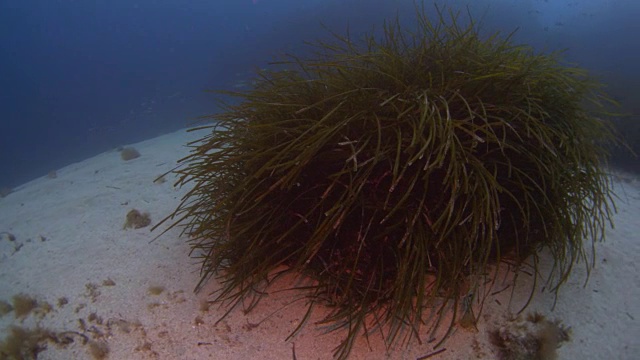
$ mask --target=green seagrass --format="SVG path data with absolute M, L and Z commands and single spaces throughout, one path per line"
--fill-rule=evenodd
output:
M 478 294 L 491 264 L 499 264 L 507 255 L 520 261 L 546 247 L 555 261 L 554 273 L 547 280 L 554 290 L 566 280 L 574 264 L 582 259 L 589 270 L 593 264 L 593 242 L 602 239 L 614 211 L 610 179 L 604 170 L 608 144 L 617 140 L 605 119 L 611 102 L 584 70 L 563 63 L 560 53 L 540 54 L 525 46 L 513 45 L 509 36 L 481 36 L 470 16 L 468 25 L 461 25 L 458 13 L 436 10 L 436 21 L 429 20 L 424 8 L 417 8 L 417 28 L 408 31 L 396 20 L 386 24 L 382 38 L 369 36 L 361 41 L 335 35 L 334 43 L 313 42 L 314 54 L 311 58 L 288 57 L 270 71 L 260 72 L 251 91 L 230 94 L 241 100 L 213 117 L 208 135 L 191 144 L 191 154 L 180 161 L 178 184 L 192 187 L 168 221 L 183 226 L 196 256 L 202 260 L 202 283 L 214 275 L 221 283 L 214 300 L 226 302 L 230 308 L 247 299 L 252 308 L 275 276 L 288 272 L 308 276 L 316 281 L 297 288 L 309 299 L 308 319 L 315 304 L 331 305 L 329 314 L 320 322 L 335 328 L 347 328 L 346 337 L 335 350 L 336 358 L 346 359 L 357 335 L 370 332 L 367 320 L 383 326 L 388 345 L 419 335 L 425 317 L 437 304 L 435 323 L 449 310 L 455 312 L 469 295 Z

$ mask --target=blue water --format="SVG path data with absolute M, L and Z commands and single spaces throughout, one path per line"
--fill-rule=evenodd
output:
M 354 37 L 374 27 L 379 30 L 384 19 L 412 13 L 413 2 L 409 0 L 34 0 L 13 1 L 1 0 L 0 9 L 0 187 L 13 187 L 71 163 L 124 144 L 138 141 L 185 127 L 195 117 L 216 112 L 216 103 L 206 89 L 239 89 L 255 69 L 263 66 L 283 52 L 300 53 L 306 51 L 302 41 L 328 37 L 326 28 L 342 34 L 348 28 Z M 592 70 L 611 85 L 611 91 L 629 111 L 640 110 L 640 24 L 640 1 L 634 0 L 463 0 L 439 2 L 458 8 L 468 2 L 472 14 L 482 22 L 484 31 L 501 30 L 508 33 L 517 27 L 516 41 L 529 43 L 541 51 L 568 48 L 567 57 Z

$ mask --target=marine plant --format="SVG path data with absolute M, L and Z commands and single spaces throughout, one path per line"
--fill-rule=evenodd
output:
M 191 187 L 181 203 L 164 222 L 182 226 L 195 255 L 203 262 L 199 289 L 211 276 L 220 280 L 214 301 L 253 308 L 275 279 L 284 274 L 297 274 L 314 280 L 305 285 L 291 285 L 305 295 L 310 308 L 299 325 L 308 320 L 316 305 L 331 305 L 319 323 L 347 331 L 334 356 L 345 359 L 359 334 L 369 334 L 373 324 L 382 329 L 388 346 L 424 336 L 424 324 L 439 324 L 448 313 L 451 320 L 443 325 L 451 330 L 464 302 L 481 294 L 491 267 L 509 257 L 519 263 L 529 258 L 536 267 L 540 249 L 547 248 L 555 266 L 546 286 L 556 292 L 579 260 L 590 270 L 594 261 L 594 242 L 603 239 L 614 209 L 610 179 L 606 172 L 607 144 L 617 140 L 606 119 L 612 103 L 586 71 L 564 62 L 561 52 L 539 53 L 527 46 L 513 44 L 512 37 L 496 33 L 484 36 L 470 15 L 462 19 L 459 12 L 437 9 L 432 20 L 423 7 L 416 6 L 417 28 L 408 29 L 397 19 L 386 23 L 381 38 L 370 34 L 360 41 L 335 34 L 334 42 L 312 42 L 313 55 L 305 58 L 290 56 L 259 73 L 252 88 L 242 92 L 223 92 L 241 100 L 235 104 L 223 103 L 224 111 L 208 117 L 212 122 L 196 129 L 209 131 L 203 138 L 189 144 L 191 153 L 179 161 L 177 185 Z
M 46 344 L 50 342 L 56 344 L 61 343 L 56 334 L 50 330 L 38 327 L 34 329 L 28 329 L 17 326 L 11 326 L 7 337 L 0 341 L 0 358 L 5 359 L 17 359 L 34 360 L 38 358 L 38 354 L 46 349 Z
M 32 297 L 28 295 L 20 293 L 22 294 L 17 294 L 12 297 L 14 314 L 17 319 L 23 319 L 30 314 L 34 310 L 38 308 L 38 301 Z
M 640 162 L 637 155 L 640 154 L 640 100 L 638 101 L 631 101 L 632 106 L 637 106 L 637 110 L 631 109 L 629 115 L 613 119 L 613 123 L 616 130 L 623 137 L 624 145 L 620 145 L 616 146 L 611 149 L 611 166 L 636 174 L 640 174 Z

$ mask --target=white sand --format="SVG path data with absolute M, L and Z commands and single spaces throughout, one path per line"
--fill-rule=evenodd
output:
M 180 131 L 133 145 L 143 156 L 125 163 L 115 150 L 58 170 L 56 179 L 41 178 L 17 188 L 15 192 L 0 200 L 0 231 L 16 235 L 13 243 L 7 234 L 0 235 L 0 300 L 11 302 L 14 295 L 25 294 L 53 307 L 48 314 L 41 309 L 21 319 L 15 319 L 13 312 L 0 318 L 1 337 L 5 338 L 11 325 L 34 328 L 38 325 L 56 332 L 74 331 L 66 334 L 76 341 L 62 349 L 50 344 L 38 359 L 91 359 L 90 346 L 82 344 L 84 338 L 108 344 L 110 359 L 292 359 L 292 347 L 295 342 L 297 360 L 331 359 L 332 350 L 344 333 L 324 335 L 310 323 L 300 333 L 289 341 L 284 340 L 303 317 L 306 309 L 301 300 L 285 307 L 296 297 L 296 293 L 272 292 L 247 316 L 238 308 L 216 326 L 215 321 L 226 311 L 215 306 L 204 312 L 200 304 L 217 287 L 215 281 L 210 281 L 202 292 L 195 294 L 193 290 L 200 277 L 198 262 L 188 257 L 190 247 L 175 228 L 154 242 L 149 243 L 160 231 L 151 234 L 148 228 L 123 230 L 126 212 L 134 208 L 150 213 L 153 225 L 174 210 L 185 190 L 173 188 L 173 178 L 162 184 L 153 183 L 155 177 L 171 169 L 188 150 L 183 144 L 202 135 Z M 583 266 L 579 265 L 569 281 L 562 289 L 554 310 L 552 294 L 538 292 L 528 310 L 536 310 L 572 328 L 572 339 L 559 350 L 559 359 L 638 359 L 640 355 L 640 270 L 636 261 L 640 261 L 640 182 L 632 177 L 621 176 L 616 183 L 620 196 L 615 230 L 607 230 L 607 242 L 597 245 L 597 264 L 585 288 Z M 509 289 L 488 299 L 476 333 L 459 328 L 443 346 L 447 350 L 429 359 L 494 359 L 496 355 L 488 341 L 488 332 L 502 324 L 508 312 Z M 350 359 L 414 359 L 434 352 L 433 343 L 413 343 L 386 353 L 379 336 L 372 335 L 369 346 L 362 338 L 356 343 Z M 515 293 L 511 310 L 517 310 L 527 296 L 526 288 L 521 287 Z M 149 294 L 149 286 L 165 287 L 159 295 Z M 68 304 L 59 307 L 60 298 L 67 298 Z M 111 279 L 116 285 L 108 286 Z

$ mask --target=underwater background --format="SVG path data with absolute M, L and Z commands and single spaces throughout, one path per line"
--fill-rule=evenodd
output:
M 0 1 L 0 81 L 0 188 L 12 188 L 56 169 L 122 145 L 165 134 L 187 126 L 200 116 L 216 112 L 216 96 L 204 90 L 247 90 L 256 69 L 265 67 L 284 53 L 304 55 L 306 41 L 331 39 L 330 31 L 343 35 L 348 30 L 352 38 L 357 39 L 365 32 L 380 31 L 385 20 L 414 14 L 414 2 L 409 0 L 216 0 L 27 0 L 23 1 Z M 566 59 L 588 69 L 607 86 L 608 92 L 622 104 L 621 111 L 627 114 L 622 121 L 621 130 L 632 148 L 638 149 L 640 142 L 639 114 L 640 110 L 640 0 L 461 0 L 435 2 L 458 11 L 467 8 L 486 34 L 499 30 L 506 35 L 517 29 L 514 42 L 529 44 L 539 51 L 566 50 Z M 614 149 L 613 163 L 625 169 L 640 172 L 640 161 L 625 151 Z

